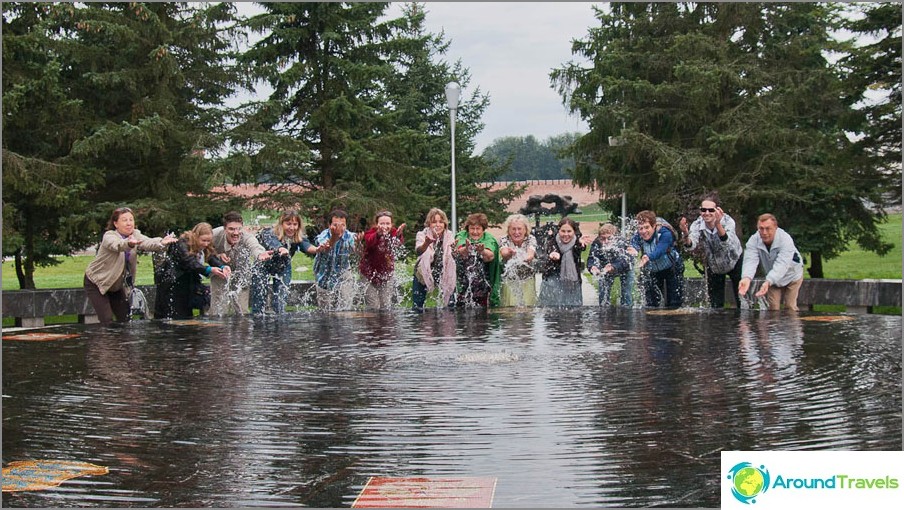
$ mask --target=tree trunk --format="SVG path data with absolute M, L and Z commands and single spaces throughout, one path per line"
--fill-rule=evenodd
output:
M 810 278 L 824 278 L 823 267 L 821 253 L 822 252 L 816 251 L 810 253 L 811 263 L 810 267 L 808 271 Z
M 23 265 L 23 258 L 22 251 L 20 248 L 15 255 L 15 269 L 20 289 L 35 289 L 33 277 L 29 278 L 26 274 Z
M 35 244 L 34 227 L 32 219 L 32 208 L 30 204 L 25 208 L 25 226 L 23 234 L 24 246 L 19 252 L 25 256 L 19 261 L 22 265 L 22 277 L 20 280 L 20 289 L 35 289 L 34 278 L 34 262 Z

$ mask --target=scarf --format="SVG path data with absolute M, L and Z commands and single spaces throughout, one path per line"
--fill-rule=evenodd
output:
M 574 238 L 568 243 L 563 243 L 558 235 L 555 238 L 556 244 L 561 255 L 560 262 L 560 279 L 567 281 L 579 281 L 579 277 L 575 263 L 575 258 L 572 251 L 578 238 Z

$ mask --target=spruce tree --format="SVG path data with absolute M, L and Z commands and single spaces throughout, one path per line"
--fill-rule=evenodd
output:
M 586 120 L 591 130 L 574 145 L 576 183 L 599 186 L 613 196 L 626 190 L 633 210 L 650 207 L 667 218 L 690 212 L 704 192 L 717 190 L 747 236 L 754 230 L 756 216 L 766 211 L 776 215 L 804 252 L 809 252 L 814 260 L 837 255 L 843 249 L 852 221 L 860 231 L 876 235 L 876 215 L 862 204 L 872 191 L 857 175 L 847 150 L 852 142 L 844 130 L 853 104 L 843 93 L 844 75 L 828 61 L 827 55 L 844 49 L 830 34 L 839 24 L 838 5 L 813 3 L 615 4 L 608 11 L 597 10 L 600 26 L 591 29 L 586 39 L 574 41 L 573 52 L 591 60 L 589 68 L 570 62 L 550 74 L 568 107 Z M 822 277 L 818 263 L 810 276 Z

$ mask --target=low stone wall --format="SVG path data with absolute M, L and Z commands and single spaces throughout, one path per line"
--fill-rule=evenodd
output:
M 872 313 L 875 306 L 902 307 L 902 280 L 839 280 L 805 279 L 799 295 L 798 304 L 802 310 L 811 309 L 813 305 L 843 305 L 849 313 Z M 17 327 L 43 327 L 45 317 L 68 315 L 77 315 L 80 323 L 97 323 L 97 317 L 82 288 L 55 289 L 4 291 L 2 298 L 3 317 L 14 317 Z M 296 281 L 291 284 L 288 305 L 301 305 L 314 282 L 309 281 Z M 705 283 L 701 278 L 687 278 L 687 295 L 703 296 Z M 156 292 L 155 286 L 139 286 L 147 299 L 149 308 L 152 314 Z M 730 281 L 726 280 L 726 296 L 732 296 Z
M 17 290 L 3 292 L 3 317 L 14 317 L 16 327 L 43 327 L 45 317 L 68 315 L 77 315 L 78 322 L 89 324 L 98 322 L 95 310 L 88 300 L 83 288 L 69 288 L 65 289 Z M 291 283 L 288 305 L 297 305 L 302 303 L 305 295 L 314 283 L 309 281 L 295 281 Z M 151 319 L 153 314 L 156 292 L 156 286 L 138 286 L 146 298 Z
M 844 305 L 847 312 L 858 313 L 872 313 L 875 306 L 901 307 L 902 299 L 902 280 L 843 280 L 821 279 L 805 279 L 801 287 L 798 298 L 798 305 L 801 310 L 812 310 L 814 305 Z M 686 283 L 686 294 L 694 296 L 705 296 L 705 281 L 700 278 L 687 278 Z M 726 301 L 733 307 L 731 281 L 726 277 Z M 755 279 L 752 284 L 752 288 L 756 288 L 762 283 L 762 279 Z

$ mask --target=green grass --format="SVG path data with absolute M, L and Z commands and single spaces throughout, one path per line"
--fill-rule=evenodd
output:
M 82 287 L 85 270 L 94 256 L 71 256 L 60 258 L 61 263 L 55 266 L 37 268 L 34 278 L 36 288 L 42 289 Z M 313 280 L 312 268 L 313 260 L 297 252 L 293 260 L 293 280 Z M 153 285 L 153 263 L 151 255 L 140 255 L 136 277 L 136 285 Z M 2 291 L 19 289 L 18 281 L 15 273 L 14 262 L 4 260 L 2 267 Z M 300 267 L 303 271 L 297 271 Z
M 836 259 L 824 261 L 825 278 L 836 279 L 902 279 L 902 214 L 889 215 L 888 222 L 879 226 L 884 239 L 894 244 L 894 248 L 884 256 L 865 251 L 854 245 Z M 55 266 L 37 268 L 35 276 L 35 286 L 40 289 L 82 287 L 85 269 L 94 256 L 70 256 L 60 258 L 61 263 Z M 312 259 L 299 253 L 293 259 L 293 280 L 313 280 Z M 136 277 L 137 285 L 153 285 L 153 264 L 150 255 L 141 255 L 139 259 L 139 263 Z M 19 288 L 13 261 L 5 260 L 2 265 L 2 290 L 15 290 Z M 582 222 L 599 222 L 609 219 L 595 205 L 585 208 L 585 214 L 578 216 Z M 595 233 L 595 225 L 587 233 Z M 558 217 L 545 217 L 551 219 Z
M 823 267 L 826 278 L 837 279 L 902 279 L 902 213 L 888 216 L 888 221 L 878 227 L 885 241 L 893 243 L 894 247 L 888 254 L 881 256 L 864 250 L 852 242 L 846 251 L 836 258 L 824 261 Z

